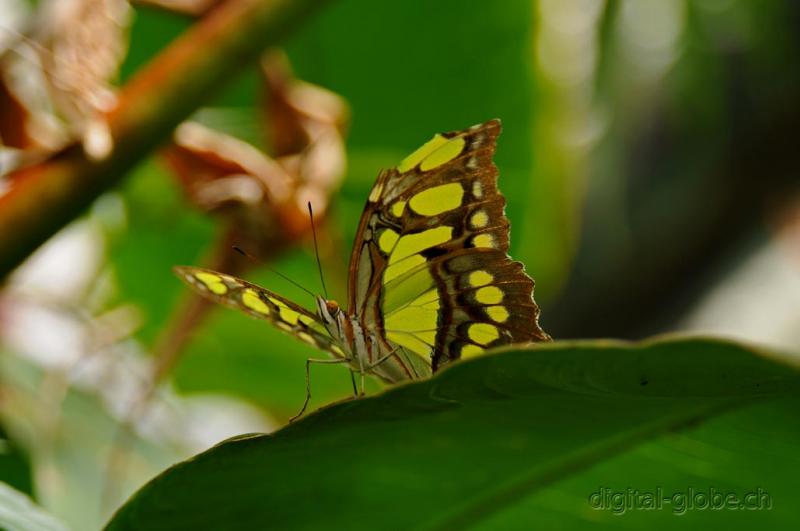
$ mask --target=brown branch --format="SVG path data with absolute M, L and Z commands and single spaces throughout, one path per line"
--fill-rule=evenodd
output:
M 10 177 L 10 189 L 0 196 L 0 280 L 4 277 L 53 234 L 81 213 L 102 193 L 119 184 L 131 168 L 169 136 L 172 130 L 242 68 L 257 61 L 263 49 L 278 44 L 300 22 L 323 4 L 325 0 L 240 0 L 226 2 L 180 37 L 144 68 L 120 91 L 118 107 L 107 118 L 115 148 L 105 160 L 93 161 L 76 145 L 44 163 L 21 170 Z

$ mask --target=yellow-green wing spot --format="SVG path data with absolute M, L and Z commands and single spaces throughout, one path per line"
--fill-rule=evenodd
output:
M 476 229 L 480 229 L 486 227 L 488 224 L 489 218 L 487 213 L 483 210 L 479 210 L 473 214 L 470 219 L 470 224 L 471 228 Z
M 504 294 L 501 289 L 495 286 L 487 286 L 481 288 L 476 291 L 475 296 L 476 300 L 482 304 L 490 305 L 494 305 L 502 302 Z
M 217 295 L 224 295 L 228 290 L 227 286 L 225 285 L 222 277 L 217 274 L 206 272 L 197 272 L 193 276 L 202 283 L 208 290 Z
M 462 152 L 465 145 L 465 141 L 463 137 L 448 138 L 438 133 L 430 140 L 407 157 L 398 165 L 397 170 L 402 173 L 406 172 L 419 165 L 420 171 L 428 171 L 444 164 L 455 158 Z
M 430 355 L 435 343 L 438 317 L 441 303 L 437 288 L 433 287 L 410 302 L 401 306 L 398 310 L 391 312 L 385 317 L 385 326 L 387 339 L 401 345 L 426 358 Z
M 425 258 L 421 255 L 417 254 L 404 259 L 401 261 L 386 268 L 384 275 L 384 282 L 385 284 L 405 274 L 426 262 Z
M 387 316 L 391 316 L 392 312 L 402 309 L 403 305 L 408 303 L 427 291 L 435 285 L 434 280 L 427 267 L 420 267 L 399 279 L 385 283 L 384 288 L 383 311 Z
M 391 229 L 385 229 L 379 236 L 379 248 L 388 255 L 388 266 L 383 275 L 384 293 L 383 309 L 384 315 L 384 329 L 389 340 L 414 352 L 428 360 L 435 344 L 438 317 L 441 305 L 440 298 L 432 276 L 427 267 L 422 267 L 427 261 L 420 252 L 448 241 L 452 238 L 453 228 L 448 226 L 441 226 L 417 233 L 400 236 Z
M 496 247 L 496 243 L 494 238 L 491 234 L 487 233 L 482 233 L 474 237 L 472 241 L 474 247 L 479 248 L 492 248 Z
M 394 217 L 399 218 L 403 215 L 407 202 L 403 200 L 399 200 L 392 204 L 391 209 L 391 213 Z
M 243 305 L 260 314 L 269 315 L 270 311 L 268 306 L 260 298 L 254 289 L 250 288 L 246 288 L 242 293 L 241 300 Z
M 394 245 L 389 258 L 389 265 L 393 264 L 427 249 L 446 242 L 452 238 L 453 228 L 448 226 L 439 226 L 422 232 L 410 234 L 400 237 Z
M 291 325 L 296 325 L 299 321 L 308 325 L 315 321 L 308 316 L 302 314 L 294 309 L 290 308 L 284 301 L 274 297 L 269 297 L 269 300 L 278 307 L 278 310 L 281 320 Z
M 474 287 L 478 287 L 490 284 L 494 280 L 494 276 L 486 271 L 482 270 L 477 270 L 469 273 L 468 280 L 469 284 Z
M 456 182 L 446 184 L 432 187 L 415 194 L 408 203 L 411 209 L 418 214 L 425 216 L 434 216 L 461 206 L 464 193 L 461 184 Z
M 378 237 L 378 243 L 379 247 L 384 253 L 389 254 L 394 248 L 399 238 L 399 234 L 392 229 L 387 228 L 380 233 Z
M 441 303 L 437 289 L 433 287 L 409 302 L 401 305 L 395 310 L 390 312 L 384 316 L 384 328 L 388 339 L 411 350 L 427 359 L 431 353 L 435 343 L 438 317 Z M 430 283 L 426 283 L 428 287 L 432 285 L 432 278 Z M 425 271 L 429 278 L 431 276 Z
M 468 333 L 468 338 L 477 343 L 483 345 L 487 345 L 500 337 L 498 329 L 493 325 L 486 323 L 474 323 L 469 326 Z
M 493 320 L 498 323 L 503 323 L 507 321 L 510 315 L 507 309 L 503 306 L 488 306 L 485 310 L 488 316 Z
M 461 348 L 460 354 L 462 358 L 467 358 L 476 356 L 482 354 L 485 350 L 477 345 L 469 344 L 464 344 Z
M 378 244 L 380 249 L 389 256 L 388 265 L 384 273 L 383 282 L 386 284 L 425 263 L 425 258 L 419 253 L 424 250 L 446 242 L 452 238 L 453 228 L 448 226 L 441 226 L 421 232 L 407 235 L 401 237 L 391 229 L 384 229 L 378 237 Z

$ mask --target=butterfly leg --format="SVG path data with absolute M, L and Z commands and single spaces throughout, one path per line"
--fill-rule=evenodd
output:
M 390 352 L 373 363 L 369 364 L 365 366 L 362 358 L 359 358 L 359 370 L 361 385 L 360 393 L 356 387 L 355 380 L 353 379 L 354 392 L 357 397 L 365 395 L 365 375 L 370 372 L 393 355 L 399 347 L 397 347 Z M 353 371 L 351 371 L 351 377 L 355 377 Z
M 292 422 L 301 416 L 305 411 L 309 403 L 311 397 L 310 374 L 310 367 L 312 363 L 325 364 L 336 364 L 349 362 L 350 360 L 346 358 L 328 359 L 316 359 L 310 358 L 306 360 L 306 396 L 301 410 L 295 415 L 288 420 Z
M 366 370 L 364 364 L 363 357 L 359 355 L 359 363 L 360 381 L 361 387 L 360 391 L 359 396 L 365 396 L 365 376 Z
M 367 366 L 367 371 L 371 371 L 378 366 L 395 354 L 399 347 L 396 347 L 391 351 L 387 354 L 377 360 L 373 363 Z
M 353 388 L 354 397 L 358 397 L 359 395 L 357 386 L 355 378 L 355 372 L 351 369 L 350 371 L 351 381 Z

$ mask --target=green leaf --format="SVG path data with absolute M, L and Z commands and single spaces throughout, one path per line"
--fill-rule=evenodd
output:
M 789 397 L 797 404 L 800 391 L 797 369 L 756 350 L 719 341 L 703 340 L 674 340 L 634 345 L 606 342 L 553 344 L 522 349 L 511 349 L 457 364 L 431 380 L 400 386 L 377 396 L 330 406 L 272 435 L 252 435 L 231 439 L 188 461 L 175 465 L 145 486 L 118 511 L 107 529 L 250 529 L 270 526 L 295 529 L 324 528 L 360 529 L 425 527 L 457 529 L 512 513 L 519 503 L 549 492 L 546 488 L 647 440 L 756 402 Z M 779 441 L 765 437 L 749 441 L 766 452 Z M 531 528 L 540 512 L 525 512 L 518 521 Z M 799 430 L 796 422 L 784 434 L 796 438 Z M 787 477 L 795 467 L 776 471 Z
M 0 424 L 0 480 L 12 487 L 29 495 L 33 493 L 32 482 L 31 465 L 29 457 L 25 451 L 8 434 L 2 424 Z M 4 386 L 7 386 L 6 380 L 7 376 L 4 373 Z
M 24 494 L 0 481 L 0 529 L 8 531 L 66 531 L 67 527 L 37 506 Z

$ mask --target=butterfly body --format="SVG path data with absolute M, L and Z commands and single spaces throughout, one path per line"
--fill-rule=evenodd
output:
M 388 382 L 392 383 L 408 379 L 417 379 L 426 377 L 431 374 L 430 366 L 423 360 L 417 360 L 386 341 L 382 341 L 376 330 L 365 329 L 359 316 L 350 314 L 341 309 L 336 302 L 317 297 L 317 314 L 331 336 L 337 339 L 352 370 L 360 373 L 369 372 Z
M 314 313 L 272 292 L 229 275 L 196 268 L 176 267 L 176 273 L 204 296 L 271 322 L 276 326 L 348 363 L 355 372 L 375 374 L 387 382 L 424 378 L 454 360 L 473 356 L 499 345 L 550 340 L 538 324 L 539 309 L 533 300 L 533 280 L 525 274 L 522 264 L 507 257 L 509 225 L 504 213 L 505 200 L 497 188 L 497 170 L 492 160 L 501 124 L 496 119 L 464 130 L 438 134 L 394 168 L 380 173 L 371 191 L 358 228 L 350 260 L 347 309 L 318 296 Z

